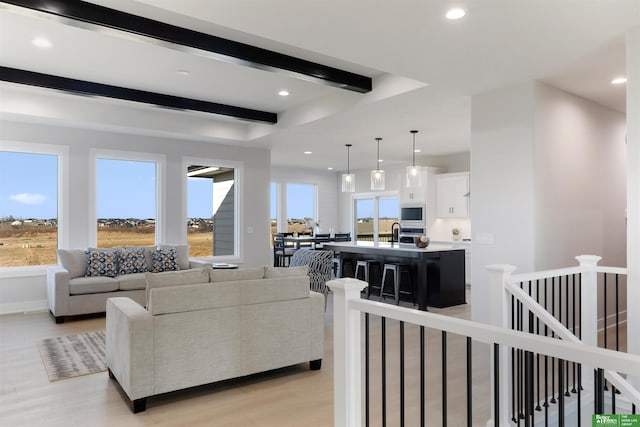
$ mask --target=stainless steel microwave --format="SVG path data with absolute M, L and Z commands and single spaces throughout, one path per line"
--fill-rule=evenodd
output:
M 426 206 L 424 205 L 414 204 L 416 205 L 402 205 L 400 208 L 400 223 L 406 225 L 414 224 L 415 225 L 420 224 L 424 224 L 426 220 Z

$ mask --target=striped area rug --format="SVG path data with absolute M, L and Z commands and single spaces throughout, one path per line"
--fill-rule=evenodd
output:
M 106 371 L 105 350 L 105 331 L 92 332 L 67 336 L 45 339 L 38 343 L 38 348 L 50 381 L 52 382 L 79 376 Z

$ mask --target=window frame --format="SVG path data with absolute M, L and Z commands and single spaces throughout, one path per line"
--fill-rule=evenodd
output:
M 376 247 L 379 243 L 379 205 L 380 199 L 387 199 L 394 198 L 398 199 L 398 203 L 400 206 L 400 198 L 397 191 L 384 191 L 382 192 L 375 192 L 357 193 L 352 196 L 350 205 L 351 213 L 351 218 L 350 222 L 352 229 L 352 234 L 354 237 L 354 241 L 357 242 L 357 219 L 356 217 L 357 213 L 356 204 L 358 200 L 373 199 L 374 204 L 373 213 L 374 217 L 373 238 L 373 243 Z
M 162 243 L 165 235 L 166 237 L 166 225 L 164 220 L 166 212 L 166 208 L 163 197 L 165 186 L 166 156 L 162 154 L 124 151 L 120 150 L 96 149 L 91 149 L 89 157 L 90 161 L 89 174 L 89 200 L 94 202 L 89 204 L 89 224 L 88 239 L 90 247 L 97 247 L 97 203 L 98 199 L 97 184 L 97 163 L 98 159 L 125 161 L 151 162 L 156 163 L 156 210 L 155 245 Z
M 234 251 L 233 255 L 228 255 L 197 257 L 199 259 L 222 261 L 227 261 L 242 262 L 243 256 L 243 242 L 241 238 L 244 227 L 244 218 L 241 214 L 243 205 L 242 201 L 244 176 L 244 162 L 230 160 L 182 156 L 182 188 L 181 241 L 187 243 L 187 226 L 188 182 L 187 169 L 189 165 L 196 165 L 215 166 L 234 169 Z
M 1 140 L 0 151 L 30 154 L 57 155 L 57 161 L 57 248 L 67 248 L 69 244 L 70 229 L 67 225 L 67 220 L 69 213 L 69 198 L 68 194 L 69 190 L 69 146 L 61 145 L 38 143 L 31 143 Z M 20 277 L 29 276 L 45 271 L 47 266 L 53 264 L 42 264 L 44 265 L 21 266 L 0 266 L 0 271 L 4 277 Z

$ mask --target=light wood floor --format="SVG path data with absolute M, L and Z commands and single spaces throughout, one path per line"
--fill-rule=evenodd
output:
M 131 413 L 116 385 L 104 372 L 51 383 L 48 379 L 36 346 L 39 339 L 105 329 L 105 318 L 100 317 L 69 321 L 57 326 L 46 312 L 0 316 L 0 426 L 174 426 L 197 425 L 228 426 L 331 426 L 333 422 L 332 306 L 330 298 L 325 321 L 325 355 L 321 371 L 310 371 L 307 365 L 300 365 L 250 377 L 196 388 L 149 399 L 146 411 L 135 415 Z M 449 425 L 463 425 L 465 386 L 464 341 L 451 336 L 448 358 L 449 400 Z M 428 392 L 428 425 L 440 425 L 440 383 L 440 332 L 432 331 L 427 334 Z M 474 425 L 482 425 L 489 415 L 488 388 L 488 358 L 485 350 L 479 345 L 474 347 Z M 414 350 L 407 351 L 407 425 L 416 425 L 419 407 L 416 396 L 418 384 L 417 329 L 407 327 L 406 344 Z M 380 392 L 379 377 L 380 365 L 379 320 L 371 320 L 372 340 L 372 425 L 380 425 Z M 390 349 L 387 354 L 388 377 L 388 425 L 398 425 L 398 352 Z M 467 305 L 433 311 L 468 319 L 471 307 Z M 387 342 L 389 348 L 398 348 L 398 324 L 389 320 Z

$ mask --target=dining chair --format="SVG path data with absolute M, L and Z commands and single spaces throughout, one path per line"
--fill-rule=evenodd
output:
M 314 237 L 314 248 L 320 251 L 323 247 L 323 243 L 327 243 L 331 241 L 331 236 L 328 232 L 327 234 L 316 234 Z
M 273 246 L 273 251 L 274 267 L 284 267 L 289 266 L 291 258 L 296 250 L 295 248 L 286 244 L 284 238 L 293 234 L 294 233 L 274 233 L 272 242 Z

